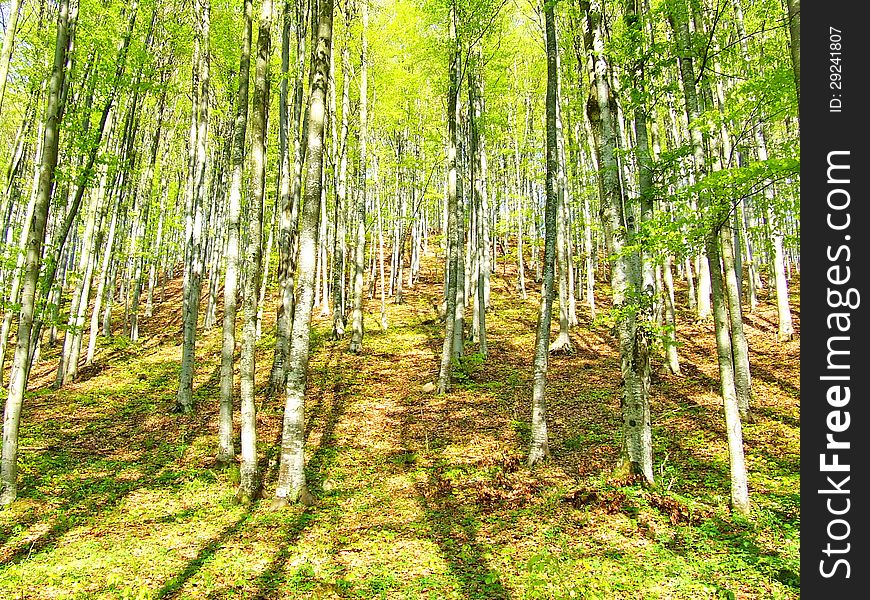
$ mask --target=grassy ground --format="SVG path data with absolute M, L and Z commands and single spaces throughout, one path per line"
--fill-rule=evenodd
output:
M 523 302 L 498 264 L 488 321 L 490 357 L 484 363 L 470 359 L 463 365 L 454 391 L 446 397 L 423 393 L 421 387 L 435 375 L 443 330 L 432 307 L 439 295 L 436 265 L 431 259 L 403 305 L 388 304 L 389 329 L 379 332 L 379 301 L 370 301 L 363 355 L 348 355 L 346 341 L 329 341 L 327 318 L 316 322 L 307 401 L 308 478 L 319 505 L 271 512 L 266 500 L 247 510 L 233 504 L 234 472 L 215 470 L 220 329 L 202 332 L 197 346 L 196 412 L 190 416 L 172 414 L 180 358 L 179 281 L 171 282 L 166 301 L 145 324 L 139 344 L 117 336 L 99 349 L 99 359 L 76 383 L 56 392 L 50 388 L 57 350 L 46 351 L 26 400 L 21 433 L 20 500 L 0 514 L 0 596 L 7 598 L 458 598 L 793 599 L 799 598 L 799 342 L 774 344 L 775 309 L 767 303 L 745 318 L 752 353 L 755 422 L 744 427 L 753 511 L 747 520 L 729 515 L 728 461 L 711 324 L 693 324 L 685 311 L 679 321 L 683 378 L 656 372 L 651 390 L 657 487 L 646 489 L 621 484 L 609 475 L 618 455 L 619 371 L 612 336 L 580 309 L 581 326 L 571 331 L 576 353 L 552 357 L 548 390 L 552 461 L 531 471 L 522 465 L 529 434 L 535 294 Z M 283 401 L 259 395 L 259 437 L 266 499 L 273 493 Z M 272 357 L 274 311 L 268 307 L 258 357 L 258 382 L 266 381 Z M 795 318 L 799 325 L 797 282 L 793 291 Z

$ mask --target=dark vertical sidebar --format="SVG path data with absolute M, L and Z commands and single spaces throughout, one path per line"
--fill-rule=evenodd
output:
M 867 210 L 867 181 L 870 176 L 867 147 L 870 98 L 867 82 L 870 39 L 866 19 L 859 14 L 860 3 L 834 2 L 807 2 L 802 6 L 801 23 L 801 320 L 801 594 L 804 598 L 856 599 L 870 597 L 870 534 L 866 524 L 870 501 L 870 438 L 867 389 L 870 370 L 870 341 L 867 334 L 867 315 L 870 310 L 870 253 L 870 217 Z

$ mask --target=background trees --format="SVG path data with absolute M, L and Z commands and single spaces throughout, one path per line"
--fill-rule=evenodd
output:
M 800 4 L 686 1 L 568 2 L 440 1 L 258 2 L 143 0 L 136 4 L 71 0 L 67 3 L 11 2 L 0 62 L 0 125 L 3 172 L 1 282 L 5 306 L 0 361 L 15 337 L 4 425 L 3 503 L 16 496 L 17 430 L 31 365 L 64 336 L 56 384 L 69 385 L 77 379 L 85 325 L 90 326 L 85 365 L 100 360 L 99 334 L 137 341 L 155 335 L 148 323 L 173 277 L 184 278 L 176 411 L 221 413 L 219 460 L 229 464 L 235 453 L 232 412 L 238 359 L 241 407 L 242 499 L 253 499 L 257 485 L 257 390 L 287 400 L 278 495 L 291 500 L 305 495 L 303 427 L 311 314 L 330 316 L 334 338 L 341 339 L 350 320 L 349 349 L 365 358 L 366 300 L 380 294 L 380 331 L 387 329 L 386 301 L 401 304 L 420 279 L 422 258 L 434 250 L 442 261 L 439 358 L 430 365 L 437 392 L 446 393 L 470 360 L 486 361 L 492 342 L 487 330 L 494 306 L 491 275 L 511 272 L 518 301 L 541 302 L 538 349 L 526 348 L 535 370 L 532 464 L 546 456 L 544 411 L 547 352 L 577 352 L 575 329 L 582 318 L 612 325 L 623 387 L 621 446 L 629 471 L 649 483 L 655 480 L 649 389 L 654 366 L 664 360 L 673 374 L 680 371 L 675 297 L 683 292 L 701 322 L 712 319 L 718 351 L 735 509 L 748 511 L 741 423 L 752 419 L 752 369 L 742 324 L 764 290 L 776 298 L 779 340 L 793 336 L 788 283 L 799 271 L 797 91 L 799 39 L 793 26 Z M 224 308 L 220 397 L 197 396 L 197 336 L 215 323 L 218 307 Z M 274 360 L 268 382 L 258 381 L 257 344 L 268 344 Z M 263 304 L 279 299 L 274 329 L 264 328 Z M 553 300 L 559 312 L 558 335 L 549 333 Z M 253 68 L 251 62 L 254 10 L 259 15 Z M 244 312 L 240 331 L 236 311 L 239 292 Z

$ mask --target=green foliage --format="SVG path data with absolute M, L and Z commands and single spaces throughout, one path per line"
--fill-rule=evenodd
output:
M 473 381 L 475 374 L 484 363 L 487 358 L 481 353 L 475 353 L 467 354 L 454 358 L 451 362 L 452 368 L 451 375 L 456 382 L 460 385 L 470 383 Z

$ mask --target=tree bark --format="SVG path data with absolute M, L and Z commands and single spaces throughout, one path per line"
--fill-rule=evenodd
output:
M 460 57 L 456 35 L 455 6 L 452 5 L 449 17 L 450 46 L 447 107 L 448 144 L 447 151 L 447 268 L 445 274 L 446 309 L 445 314 L 445 334 L 440 362 L 437 389 L 439 394 L 447 393 L 450 389 L 451 365 L 454 354 L 454 329 L 456 325 L 455 316 L 457 301 L 457 264 L 459 260 L 459 225 L 457 217 L 458 196 L 457 191 L 457 121 L 459 85 L 459 65 Z
M 599 169 L 599 195 L 602 203 L 601 211 L 610 243 L 610 249 L 615 258 L 611 266 L 611 281 L 614 308 L 618 311 L 617 327 L 623 385 L 623 395 L 621 403 L 623 440 L 622 461 L 627 471 L 649 483 L 654 483 L 649 396 L 650 375 L 649 334 L 643 325 L 650 308 L 645 300 L 640 261 L 637 252 L 624 250 L 629 234 L 623 210 L 623 189 L 620 182 L 617 155 L 618 127 L 616 105 L 608 79 L 608 65 L 605 60 L 601 5 L 597 2 L 582 2 L 587 14 L 586 48 L 590 56 L 590 71 L 593 89 L 586 109 L 595 135 Z
M 350 352 L 355 353 L 361 352 L 364 333 L 363 300 L 363 276 L 365 247 L 367 154 L 368 120 L 368 78 L 368 43 L 367 39 L 368 19 L 368 3 L 364 0 L 360 3 L 362 20 L 361 43 L 360 91 L 359 159 L 357 201 L 357 224 L 355 258 L 354 263 L 353 296 L 354 303 L 352 317 L 352 335 L 349 348 Z
M 0 506 L 10 505 L 17 498 L 17 472 L 18 438 L 21 410 L 29 372 L 31 337 L 41 256 L 54 179 L 58 160 L 60 125 L 64 109 L 63 91 L 66 84 L 67 63 L 74 41 L 79 5 L 78 0 L 61 0 L 58 9 L 54 61 L 50 78 L 46 104 L 42 154 L 40 158 L 40 172 L 32 227 L 28 235 L 17 340 L 13 362 L 14 374 L 11 380 L 4 412 L 2 455 L 0 462 Z
M 536 331 L 536 339 L 533 366 L 534 375 L 532 403 L 531 441 L 527 463 L 532 466 L 549 458 L 550 454 L 548 442 L 546 392 L 549 342 L 552 311 L 557 229 L 558 185 L 558 151 L 556 115 L 557 93 L 557 44 L 553 3 L 545 2 L 544 7 L 547 66 L 546 110 L 546 169 L 545 240 L 542 291 Z
M 194 0 L 196 27 L 193 78 L 194 98 L 191 128 L 191 160 L 186 233 L 185 272 L 183 298 L 183 342 L 180 377 L 175 410 L 179 412 L 188 413 L 193 411 L 193 386 L 196 333 L 199 309 L 202 273 L 202 251 L 203 207 L 206 196 L 207 144 L 209 117 L 210 78 L 209 74 L 210 0 Z
M 235 454 L 233 443 L 233 400 L 234 384 L 233 369 L 235 346 L 240 245 L 241 192 L 245 153 L 245 144 L 248 115 L 248 96 L 250 73 L 250 56 L 252 44 L 252 22 L 253 0 L 243 0 L 243 13 L 244 17 L 237 97 L 232 139 L 230 184 L 228 195 L 226 262 L 225 273 L 220 378 L 219 445 L 217 460 L 219 464 L 228 465 L 233 461 Z
M 346 236 L 347 193 L 347 146 L 349 123 L 350 101 L 349 97 L 350 71 L 349 51 L 346 39 L 342 49 L 342 87 L 341 128 L 339 150 L 339 162 L 336 176 L 335 189 L 335 213 L 336 227 L 334 261 L 333 304 L 333 312 L 332 333 L 333 339 L 338 340 L 344 335 L 346 323 L 347 297 L 347 287 L 345 277 L 347 270 Z
M 248 205 L 248 240 L 245 256 L 248 273 L 245 282 L 243 298 L 244 321 L 240 362 L 241 432 L 241 452 L 240 481 L 237 499 L 244 504 L 250 504 L 254 498 L 257 484 L 256 421 L 256 408 L 254 395 L 255 373 L 255 346 L 257 338 L 257 309 L 263 259 L 262 236 L 263 206 L 265 192 L 266 148 L 269 85 L 268 65 L 271 52 L 271 40 L 272 0 L 263 0 L 260 12 L 251 119 L 252 146 L 251 155 L 251 196 Z
M 288 105 L 287 75 L 289 71 L 289 47 L 292 24 L 292 8 L 289 0 L 285 0 L 283 17 L 281 62 L 282 66 L 282 77 L 280 85 L 280 135 L 281 153 L 279 252 L 278 277 L 280 296 L 276 317 L 276 341 L 268 391 L 269 396 L 284 388 L 286 381 L 286 363 L 295 301 L 294 292 L 294 283 L 296 264 L 296 233 L 298 222 L 303 156 L 301 114 L 302 110 L 307 31 L 309 24 L 309 2 L 296 3 L 296 68 L 291 109 Z M 293 163 L 291 168 L 288 137 L 292 126 L 293 140 Z
M 483 139 L 479 126 L 483 110 L 483 101 L 480 88 L 480 58 L 476 55 L 468 76 L 469 100 L 469 124 L 471 160 L 472 210 L 475 215 L 475 258 L 477 279 L 475 287 L 472 338 L 478 341 L 479 353 L 486 358 L 487 352 L 486 320 L 488 271 L 490 267 L 489 250 L 485 233 L 485 224 L 488 205 L 487 201 L 484 170 L 486 163 L 483 145 Z
M 712 304 L 720 377 L 721 392 L 723 399 L 729 455 L 731 484 L 731 510 L 747 515 L 750 509 L 740 416 L 735 387 L 733 357 L 731 343 L 727 301 L 725 296 L 718 243 L 718 233 L 714 230 L 706 233 L 704 242 L 711 269 Z M 704 136 L 697 122 L 700 113 L 697 95 L 693 58 L 690 52 L 687 8 L 683 4 L 671 6 L 669 16 L 677 44 L 680 72 L 684 93 L 686 110 L 695 162 L 695 169 L 700 180 L 705 171 Z M 710 199 L 701 195 L 702 207 L 712 211 Z
M 322 181 L 325 112 L 332 39 L 333 11 L 333 0 L 321 0 L 309 98 L 305 198 L 300 217 L 299 294 L 293 317 L 292 337 L 289 348 L 285 411 L 283 421 L 280 459 L 276 497 L 277 505 L 298 501 L 309 504 L 314 502 L 307 489 L 304 467 L 304 404 L 310 346 L 310 322 L 314 299 L 313 285 Z

